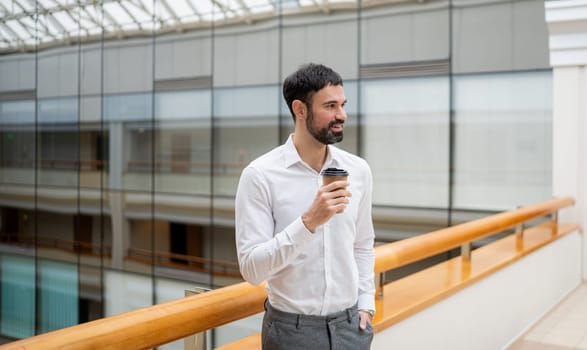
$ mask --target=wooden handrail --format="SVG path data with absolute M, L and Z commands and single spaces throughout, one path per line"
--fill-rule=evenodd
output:
M 574 199 L 569 197 L 552 199 L 544 202 L 515 210 L 501 213 L 477 220 L 450 227 L 376 247 L 375 273 L 382 273 L 456 248 L 464 244 L 476 241 L 504 231 L 531 220 L 539 218 L 556 212 L 560 209 L 574 205 Z
M 263 285 L 257 287 L 244 282 L 238 284 L 172 301 L 140 309 L 47 333 L 0 346 L 0 349 L 40 350 L 55 349 L 83 350 L 92 349 L 106 350 L 111 349 L 127 350 L 134 349 L 147 349 L 163 344 L 212 328 L 261 312 L 263 308 L 262 302 L 267 294 Z
M 252 286 L 247 283 L 240 283 L 235 285 L 121 314 L 25 339 L 0 346 L 0 350 L 25 349 L 55 349 L 59 348 L 76 349 L 147 349 L 232 322 L 262 311 L 266 292 L 263 286 Z M 573 198 L 560 198 L 493 216 L 377 247 L 376 256 L 375 272 L 380 273 L 389 269 L 397 268 L 473 241 L 484 238 L 537 218 L 554 213 L 561 209 L 575 204 Z

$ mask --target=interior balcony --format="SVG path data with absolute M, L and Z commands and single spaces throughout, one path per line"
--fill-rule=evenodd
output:
M 569 210 L 574 204 L 573 198 L 563 197 L 482 218 L 414 237 L 376 247 L 377 294 L 373 349 L 399 348 L 404 349 L 561 349 L 584 348 L 586 328 L 584 323 L 585 287 L 582 281 L 582 229 L 578 224 L 559 222 L 559 211 Z M 71 348 L 145 349 L 176 341 L 185 341 L 196 334 L 209 333 L 213 330 L 224 335 L 222 343 L 217 343 L 217 349 L 260 349 L 260 318 L 266 293 L 263 284 L 255 287 L 245 282 L 32 337 L 4 345 L 0 349 Z M 460 255 L 397 279 L 389 279 L 389 272 L 452 249 L 460 249 Z M 492 236 L 499 236 L 496 240 L 475 248 L 474 242 Z M 566 332 L 573 327 L 573 336 Z

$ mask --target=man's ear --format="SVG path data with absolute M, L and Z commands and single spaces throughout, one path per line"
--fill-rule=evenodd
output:
M 292 103 L 292 109 L 296 117 L 296 120 L 301 118 L 301 119 L 305 120 L 307 115 L 307 108 L 306 104 L 301 101 L 296 99 Z

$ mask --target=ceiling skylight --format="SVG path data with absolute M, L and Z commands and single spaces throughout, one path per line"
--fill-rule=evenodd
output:
M 281 14 L 291 14 L 301 10 L 326 12 L 344 6 L 350 7 L 373 2 L 401 2 L 417 0 L 0 0 L 0 53 L 33 51 L 34 49 L 110 38 L 121 38 L 139 35 L 148 35 L 154 32 L 166 32 L 186 30 L 200 26 L 210 26 L 214 20 L 217 24 L 238 22 L 249 23 Z

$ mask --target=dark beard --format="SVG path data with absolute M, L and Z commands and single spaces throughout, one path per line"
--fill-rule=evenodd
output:
M 343 131 L 337 132 L 333 132 L 331 129 L 332 126 L 338 124 L 343 124 L 344 122 L 339 121 L 335 120 L 331 122 L 325 127 L 321 129 L 317 129 L 313 127 L 314 119 L 313 113 L 308 108 L 308 116 L 306 122 L 306 126 L 309 133 L 318 141 L 323 144 L 327 145 L 337 143 L 343 141 Z

